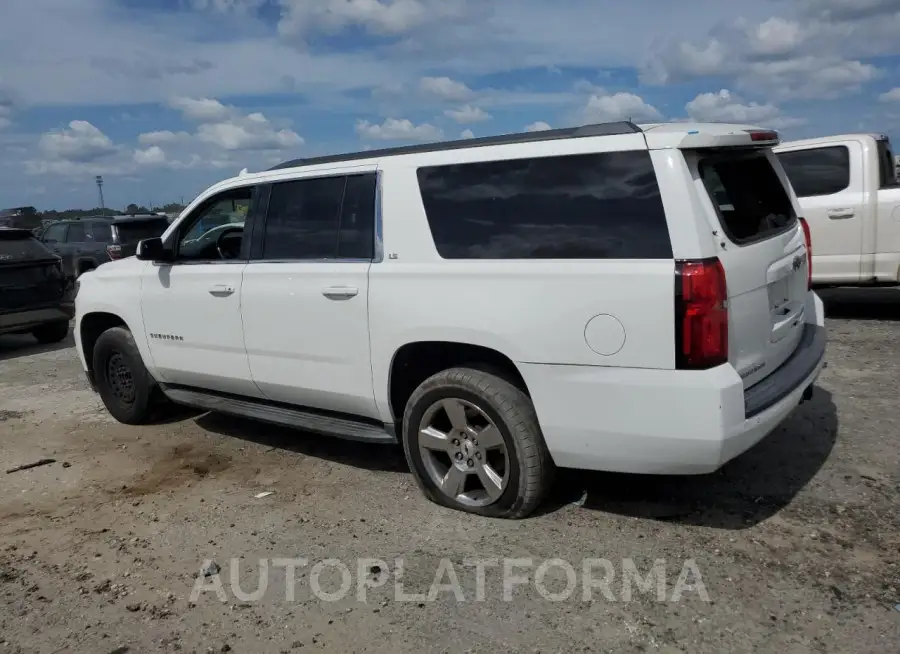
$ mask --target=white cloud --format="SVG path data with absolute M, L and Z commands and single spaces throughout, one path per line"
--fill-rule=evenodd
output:
M 461 102 L 469 99 L 474 95 L 471 89 L 464 84 L 447 77 L 424 77 L 420 79 L 419 86 L 422 92 L 441 100 L 452 102 Z
M 686 104 L 685 108 L 691 119 L 703 122 L 725 122 L 745 124 L 757 124 L 774 128 L 782 128 L 802 124 L 804 120 L 783 116 L 779 108 L 771 103 L 759 104 L 754 102 L 746 103 L 738 96 L 725 88 L 716 93 L 702 93 Z
M 305 141 L 295 132 L 288 129 L 275 130 L 269 121 L 261 113 L 254 113 L 242 118 L 235 118 L 228 121 L 201 125 L 198 130 L 197 136 L 199 140 L 222 148 L 226 150 L 280 150 L 301 146 Z
M 146 149 L 136 149 L 133 155 L 133 159 L 135 163 L 141 166 L 158 166 L 166 163 L 166 156 L 164 151 L 157 145 L 153 145 Z
M 463 139 L 471 139 L 475 137 L 475 136 L 474 132 L 470 129 L 464 129 L 460 134 L 460 138 Z
M 255 112 L 244 116 L 236 107 L 227 106 L 214 99 L 177 98 L 171 101 L 169 105 L 182 111 L 185 118 L 200 123 L 195 136 L 201 142 L 227 150 L 281 150 L 300 146 L 305 142 L 295 131 L 286 128 L 278 129 L 261 113 Z M 170 142 L 180 136 L 169 132 L 143 134 L 146 143 Z
M 337 33 L 350 26 L 360 27 L 376 35 L 397 35 L 438 19 L 441 14 L 441 7 L 455 4 L 430 0 L 278 0 L 283 12 L 277 29 L 284 36 L 304 36 L 318 28 L 327 33 Z
M 491 119 L 491 115 L 479 107 L 475 107 L 470 105 L 467 105 L 455 110 L 446 110 L 444 114 L 461 124 L 471 124 L 486 121 Z
M 896 0 L 803 0 L 796 16 L 773 16 L 761 21 L 737 19 L 716 27 L 701 41 L 668 41 L 657 47 L 642 66 L 641 78 L 645 83 L 663 84 L 707 76 L 727 77 L 739 89 L 762 93 L 775 100 L 831 99 L 858 92 L 880 74 L 877 68 L 863 59 L 870 56 L 900 54 L 896 36 L 900 28 L 900 6 Z M 791 6 L 784 2 L 783 8 L 790 12 Z
M 437 140 L 443 137 L 442 130 L 428 123 L 416 125 L 407 119 L 401 119 L 387 118 L 381 125 L 373 124 L 363 120 L 358 121 L 355 128 L 357 133 L 363 138 L 374 140 L 390 141 L 394 140 L 417 141 L 426 141 Z
M 887 92 L 884 93 L 879 96 L 879 100 L 882 102 L 900 102 L 900 87 L 896 87 Z
M 660 112 L 654 107 L 635 94 L 624 92 L 620 92 L 613 95 L 592 95 L 588 100 L 582 112 L 583 118 L 586 122 L 606 122 L 622 120 L 644 121 L 662 118 Z
M 185 118 L 202 123 L 215 122 L 226 120 L 233 114 L 233 110 L 230 109 L 217 100 L 207 98 L 195 99 L 187 97 L 177 97 L 171 99 L 169 104 L 173 108 L 181 111 Z
M 81 120 L 74 120 L 69 123 L 68 128 L 47 132 L 41 136 L 38 145 L 40 150 L 48 159 L 75 162 L 91 162 L 114 154 L 120 150 L 105 134 L 89 122 Z
M 138 134 L 138 142 L 146 146 L 171 144 L 176 142 L 189 140 L 192 136 L 186 132 L 174 132 L 166 130 L 162 131 L 156 131 Z
M 534 132 L 551 130 L 552 129 L 551 125 L 546 122 L 542 121 L 538 121 L 528 125 L 524 128 L 526 132 Z

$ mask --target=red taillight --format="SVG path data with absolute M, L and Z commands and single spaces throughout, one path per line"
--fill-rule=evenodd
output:
M 676 310 L 676 367 L 680 369 L 707 369 L 726 363 L 728 359 L 728 313 L 726 280 L 724 268 L 718 258 L 700 260 L 676 261 L 675 290 Z
M 106 249 L 109 256 L 111 260 L 117 260 L 121 258 L 121 246 L 117 245 L 108 245 Z
M 808 280 L 808 290 L 811 290 L 812 286 L 812 258 L 811 235 L 808 223 L 805 218 L 800 217 L 799 220 L 803 230 L 807 254 Z
M 779 134 L 775 131 L 765 130 L 750 130 L 751 142 L 770 141 L 779 141 Z

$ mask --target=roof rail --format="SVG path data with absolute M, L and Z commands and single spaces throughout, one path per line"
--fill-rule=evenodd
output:
M 269 171 L 312 165 L 334 163 L 359 159 L 369 159 L 390 156 L 436 152 L 479 147 L 578 138 L 638 133 L 642 132 L 641 128 L 629 121 L 619 121 L 543 131 L 508 134 L 469 139 L 388 148 L 358 152 L 290 160 L 272 167 Z

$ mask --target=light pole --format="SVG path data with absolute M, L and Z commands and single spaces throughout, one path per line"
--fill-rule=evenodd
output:
M 99 205 L 101 210 L 105 210 L 103 194 L 103 190 L 102 189 L 103 185 L 103 181 L 102 176 L 98 175 L 95 178 L 95 179 L 98 190 L 99 198 Z

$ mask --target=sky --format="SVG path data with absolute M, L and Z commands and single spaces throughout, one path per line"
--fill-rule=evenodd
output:
M 685 119 L 749 123 L 778 129 L 784 139 L 862 131 L 900 134 L 900 0 L 493 0 L 0 0 L 0 207 L 32 205 L 41 210 L 97 207 L 96 175 L 102 175 L 107 207 L 187 202 L 211 184 L 246 169 L 261 170 L 287 159 L 413 143 L 560 127 L 630 118 L 636 122 Z

